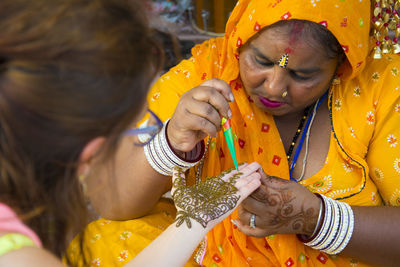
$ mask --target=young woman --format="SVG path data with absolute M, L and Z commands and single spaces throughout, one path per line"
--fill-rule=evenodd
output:
M 152 138 L 160 129 L 160 124 L 153 124 L 141 129 L 133 127 L 147 112 L 159 122 L 152 112 L 147 111 L 146 96 L 150 83 L 160 67 L 161 54 L 147 25 L 143 10 L 138 3 L 131 3 L 121 0 L 78 0 L 64 1 L 42 0 L 33 1 L 19 0 L 0 1 L 0 27 L 2 31 L 0 38 L 0 266 L 63 266 L 59 258 L 64 254 L 67 242 L 87 221 L 87 207 L 86 198 L 101 195 L 108 190 L 113 190 L 119 182 L 115 179 L 127 160 L 135 161 L 130 152 L 135 143 L 139 143 L 138 134 L 147 134 Z M 170 226 L 158 240 L 126 266 L 179 266 L 185 263 L 203 236 L 216 224 L 224 218 L 250 193 L 260 185 L 259 164 L 254 163 L 241 166 L 240 172 L 232 170 L 210 179 L 199 188 L 186 186 L 183 168 L 175 168 L 173 197 L 177 204 L 178 214 L 177 223 Z M 213 190 L 213 194 L 204 197 L 201 190 Z M 196 203 L 189 206 L 185 201 L 188 197 Z M 139 185 L 132 183 L 131 188 L 136 190 Z M 152 257 L 157 252 L 161 257 Z

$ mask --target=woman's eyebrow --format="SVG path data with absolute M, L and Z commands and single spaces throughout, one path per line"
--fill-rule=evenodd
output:
M 321 68 L 317 67 L 309 67 L 311 68 L 297 69 L 293 69 L 287 68 L 290 70 L 297 73 L 310 74 L 315 73 L 321 71 Z
M 317 66 L 313 67 L 296 69 L 288 68 L 287 69 L 293 72 L 306 74 L 310 74 L 315 73 L 321 71 L 321 68 Z M 258 56 L 263 59 L 270 62 L 274 62 L 274 61 L 265 55 L 256 47 L 250 44 L 250 47 L 257 55 Z
M 268 61 L 273 62 L 273 60 L 272 60 L 266 56 L 257 48 L 251 44 L 249 45 L 250 47 L 257 55 L 258 56 Z

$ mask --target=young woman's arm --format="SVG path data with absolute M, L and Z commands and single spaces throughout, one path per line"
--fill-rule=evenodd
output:
M 196 247 L 209 230 L 224 219 L 250 194 L 261 185 L 259 171 L 261 167 L 257 162 L 251 164 L 245 164 L 240 167 L 239 172 L 235 170 L 225 171 L 218 176 L 209 178 L 203 182 L 201 186 L 187 187 L 184 172 L 178 169 L 174 170 L 172 195 L 177 209 L 177 217 L 175 223 L 170 226 L 156 239 L 138 255 L 124 266 L 130 267 L 139 266 L 169 267 L 172 266 L 183 266 L 188 261 Z M 64 266 L 54 256 L 42 249 L 31 247 L 26 247 L 21 249 L 7 253 L 0 257 L 0 267 L 5 266 L 55 266 L 53 267 Z
M 172 193 L 177 209 L 177 216 L 176 223 L 174 223 L 136 257 L 129 263 L 125 266 L 183 266 L 189 259 L 195 249 L 204 236 L 218 223 L 224 219 L 252 192 L 260 186 L 260 175 L 258 171 L 262 167 L 257 163 L 253 163 L 248 165 L 242 165 L 239 169 L 239 174 L 235 169 L 228 172 L 224 172 L 218 177 L 209 178 L 203 183 L 203 187 L 199 190 L 195 187 L 189 188 L 185 186 L 184 173 L 175 171 L 173 177 L 173 186 Z M 205 191 L 210 194 L 204 195 Z M 234 183 L 235 187 L 231 187 Z
M 18 267 L 24 267 L 28 266 L 35 267 L 66 267 L 61 263 L 62 262 L 49 252 L 41 248 L 35 247 L 26 247 L 7 253 L 0 257 L 0 266 L 3 267 L 9 266 Z

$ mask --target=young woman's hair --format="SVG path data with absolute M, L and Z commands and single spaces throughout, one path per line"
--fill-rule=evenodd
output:
M 98 136 L 108 137 L 102 153 L 110 158 L 123 131 L 128 127 L 144 107 L 147 91 L 154 76 L 160 66 L 161 54 L 147 25 L 144 9 L 131 0 L 1 0 L 0 6 L 0 201 L 12 207 L 20 216 L 40 237 L 45 247 L 60 257 L 65 249 L 67 236 L 86 222 L 86 206 L 76 171 L 81 151 L 88 142 Z

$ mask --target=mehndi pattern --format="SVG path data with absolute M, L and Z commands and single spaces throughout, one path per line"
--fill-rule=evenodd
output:
M 236 194 L 238 190 L 234 185 L 236 181 L 242 173 L 237 173 L 230 177 L 229 181 L 225 181 L 221 178 L 234 170 L 234 168 L 226 171 L 215 177 L 208 177 L 202 182 L 191 187 L 186 186 L 185 172 L 179 168 L 175 168 L 178 177 L 174 180 L 173 185 L 175 189 L 172 195 L 175 204 L 178 209 L 177 216 L 175 220 L 177 228 L 185 222 L 188 228 L 191 228 L 192 224 L 190 219 L 193 219 L 199 223 L 205 228 L 210 221 L 218 218 L 234 208 L 235 208 L 240 196 Z

